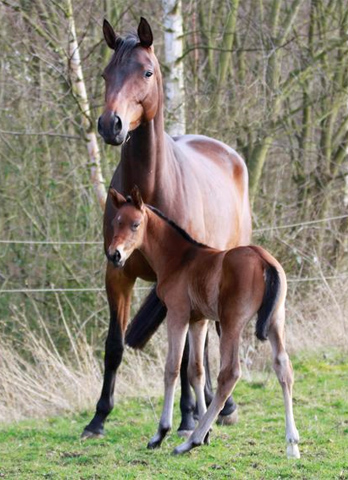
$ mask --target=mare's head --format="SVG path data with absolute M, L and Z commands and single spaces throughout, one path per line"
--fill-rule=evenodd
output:
M 126 199 L 114 189 L 110 187 L 110 196 L 117 210 L 117 212 L 112 222 L 113 234 L 112 240 L 107 250 L 107 258 L 117 267 L 123 267 L 126 261 L 136 248 L 140 247 L 143 241 L 146 219 L 146 210 L 138 188 L 134 187 L 131 192 L 131 195 Z
M 128 132 L 137 128 L 140 124 L 151 121 L 156 115 L 162 96 L 162 83 L 159 65 L 153 50 L 153 36 L 149 23 L 142 17 L 136 34 L 131 34 L 123 38 L 117 35 L 110 24 L 105 19 L 103 26 L 104 37 L 107 44 L 114 52 L 112 58 L 102 74 L 106 84 L 105 103 L 104 111 L 98 121 L 98 130 L 106 143 L 114 145 L 121 145 L 127 138 Z

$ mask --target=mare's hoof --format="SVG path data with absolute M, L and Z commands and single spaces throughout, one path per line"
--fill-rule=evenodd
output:
M 93 432 L 89 430 L 85 429 L 81 435 L 81 440 L 86 441 L 84 440 L 93 439 L 99 439 L 105 437 L 104 432 Z
M 210 445 L 210 431 L 212 430 L 209 430 L 206 435 L 204 439 L 204 445 Z
M 172 453 L 174 455 L 180 455 L 186 453 L 190 451 L 192 447 L 188 442 L 185 442 L 174 449 Z
M 158 441 L 152 441 L 150 440 L 147 445 L 147 449 L 151 449 L 151 450 L 159 448 L 161 445 L 161 441 L 157 440 Z
M 219 425 L 224 425 L 228 426 L 237 424 L 239 419 L 238 418 L 238 409 L 236 409 L 229 415 L 219 415 L 217 421 L 215 422 Z
M 193 430 L 177 430 L 177 433 L 179 437 L 184 438 L 189 438 L 193 432 Z
M 297 443 L 289 443 L 287 446 L 287 452 L 286 450 L 287 456 L 287 458 L 292 459 L 299 459 L 300 457 L 300 453 L 299 448 Z

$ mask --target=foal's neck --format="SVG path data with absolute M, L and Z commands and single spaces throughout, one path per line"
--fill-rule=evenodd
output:
M 140 249 L 155 272 L 159 281 L 170 274 L 177 271 L 188 256 L 189 251 L 192 257 L 194 256 L 194 251 L 200 247 L 189 241 L 174 227 L 166 220 L 154 212 L 148 207 L 146 207 L 147 223 L 143 243 Z

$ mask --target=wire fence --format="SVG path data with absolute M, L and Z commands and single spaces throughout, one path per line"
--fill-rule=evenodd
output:
M 88 241 L 86 240 L 76 241 L 44 240 L 43 241 L 37 240 L 20 240 L 4 239 L 0 239 L 0 244 L 44 245 L 103 245 L 104 241 Z M 278 226 L 276 225 L 268 227 L 262 227 L 257 229 L 253 229 L 253 234 L 257 234 L 270 231 L 274 231 L 299 227 L 306 228 L 316 224 L 345 219 L 348 218 L 348 214 L 344 215 L 334 216 L 315 220 L 297 223 L 282 225 Z
M 100 292 L 105 292 L 105 287 L 69 288 L 53 288 L 26 288 L 0 289 L 0 294 L 31 293 L 71 293 Z M 80 241 L 72 241 L 46 240 L 42 241 L 32 240 L 22 240 L 0 239 L 0 244 L 34 245 L 54 245 L 59 246 L 78 245 L 82 246 L 87 245 L 103 245 L 104 241 L 88 241 L 84 240 Z M 257 234 L 265 232 L 296 228 L 307 228 L 316 224 L 340 220 L 348 218 L 348 214 L 344 215 L 335 216 L 309 221 L 283 225 L 258 228 L 253 230 L 253 234 Z M 338 275 L 296 278 L 287 278 L 288 283 L 317 282 L 335 280 L 343 280 L 348 278 L 348 273 Z M 133 289 L 136 291 L 148 291 L 153 287 L 143 287 L 137 286 Z

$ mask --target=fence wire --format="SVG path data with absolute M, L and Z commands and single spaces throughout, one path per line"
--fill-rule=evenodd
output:
M 4 289 L 0 289 L 0 294 L 31 293 L 66 293 L 101 292 L 105 292 L 105 287 L 69 288 L 53 288 L 32 288 Z M 69 241 L 49 240 L 45 241 L 25 240 L 0 239 L 0 244 L 36 245 L 57 245 L 61 246 L 70 245 L 103 245 L 104 241 Z M 257 234 L 270 231 L 274 231 L 293 228 L 306 228 L 316 224 L 345 219 L 348 218 L 348 214 L 344 215 L 335 216 L 309 221 L 284 225 L 259 228 L 253 230 L 253 234 Z M 288 278 L 286 282 L 290 283 L 313 282 L 335 280 L 342 280 L 348 278 L 348 273 L 334 276 L 326 276 L 295 278 Z M 153 287 L 135 287 L 134 291 L 146 291 L 151 289 Z

